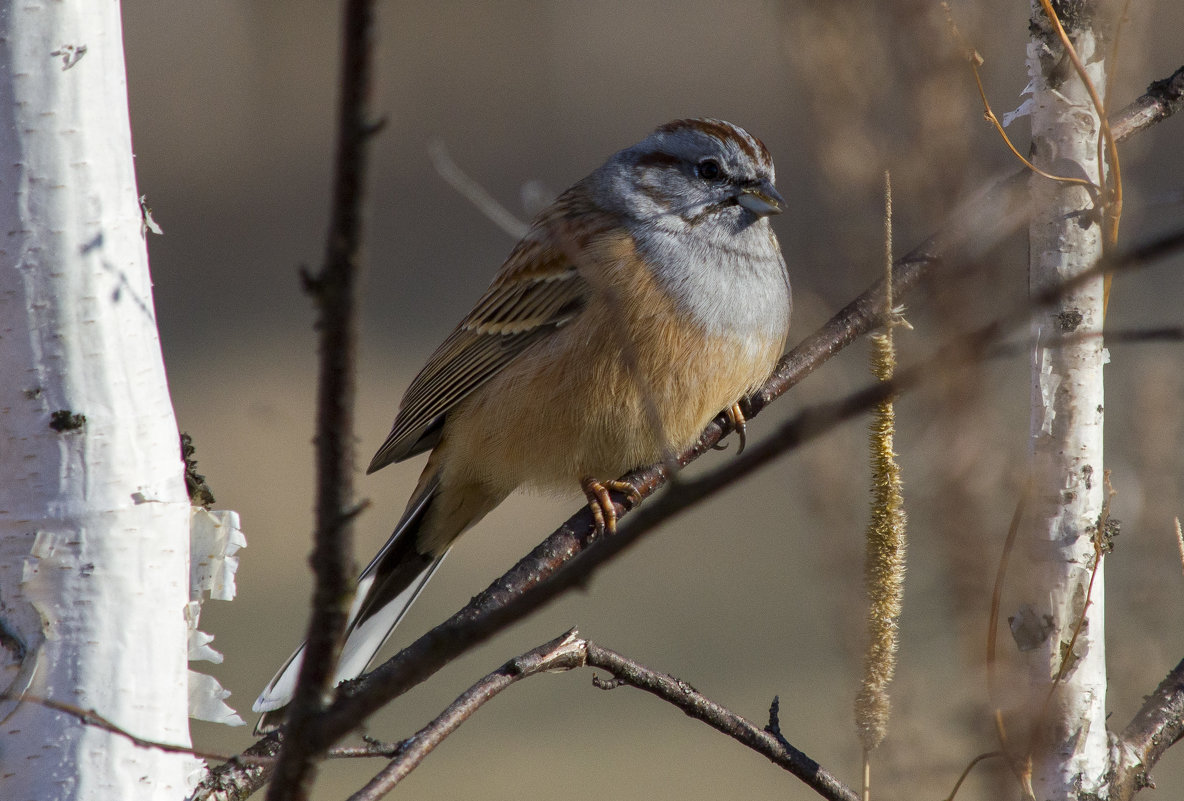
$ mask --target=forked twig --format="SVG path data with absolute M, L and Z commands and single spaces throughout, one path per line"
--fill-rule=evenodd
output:
M 559 637 L 509 661 L 480 680 L 462 694 L 437 717 L 405 742 L 399 754 L 363 788 L 350 797 L 349 801 L 375 801 L 387 794 L 448 736 L 490 699 L 521 679 L 549 672 L 595 667 L 608 671 L 613 676 L 612 687 L 628 685 L 650 693 L 680 708 L 688 715 L 735 739 L 796 776 L 828 801 L 858 801 L 858 795 L 813 760 L 790 745 L 780 733 L 762 728 L 704 696 L 684 681 L 649 668 L 616 652 L 579 637 L 573 628 Z M 608 684 L 601 679 L 597 686 Z

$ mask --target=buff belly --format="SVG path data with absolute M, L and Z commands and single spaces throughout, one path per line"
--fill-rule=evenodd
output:
M 485 485 L 498 494 L 523 486 L 535 489 L 573 491 L 581 478 L 612 479 L 630 469 L 659 460 L 667 450 L 677 452 L 690 445 L 714 416 L 765 380 L 780 352 L 781 342 L 761 344 L 757 336 L 708 336 L 694 324 L 664 325 L 659 336 L 627 336 L 648 321 L 644 319 L 617 325 L 607 316 L 584 314 L 569 326 L 531 348 L 457 408 L 445 426 L 439 449 L 447 451 L 442 463 L 457 471 L 449 480 Z

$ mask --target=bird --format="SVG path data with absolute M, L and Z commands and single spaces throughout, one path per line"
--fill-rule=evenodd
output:
M 539 213 L 470 312 L 437 348 L 405 392 L 391 430 L 368 466 L 367 474 L 427 451 L 427 462 L 394 532 L 359 577 L 334 684 L 361 675 L 438 567 L 456 539 L 516 490 L 584 491 L 599 529 L 615 531 L 616 516 L 610 489 L 637 498 L 637 488 L 617 477 L 686 449 L 721 410 L 730 417 L 743 442 L 744 419 L 740 401 L 766 381 L 784 349 L 792 306 L 788 270 L 769 218 L 787 207 L 775 184 L 774 165 L 765 144 L 737 125 L 714 118 L 687 118 L 661 125 L 637 144 L 619 151 Z M 280 727 L 304 656 L 302 644 L 277 673 L 252 706 L 261 715 L 257 734 Z

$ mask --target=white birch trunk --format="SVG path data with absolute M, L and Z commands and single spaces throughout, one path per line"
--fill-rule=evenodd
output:
M 1027 659 L 1030 725 L 1036 725 L 1032 742 L 1031 789 L 1038 800 L 1076 799 L 1103 789 L 1109 763 L 1105 723 L 1106 679 L 1104 636 L 1104 574 L 1099 564 L 1086 611 L 1086 598 L 1095 561 L 1094 537 L 1104 501 L 1103 472 L 1103 279 L 1099 276 L 1063 295 L 1053 307 L 1037 314 L 1032 326 L 1034 344 L 1030 438 L 1033 501 L 1020 555 L 1033 570 L 1023 607 L 1012 620 L 1013 632 Z M 1033 96 L 1031 116 L 1034 164 L 1051 174 L 1099 180 L 1097 153 L 1099 117 L 1055 34 L 1030 40 L 1027 63 Z M 1102 235 L 1096 207 L 1087 190 L 1033 175 L 1030 186 L 1034 216 L 1030 225 L 1030 285 L 1033 296 L 1096 267 L 1102 251 Z M 1092 30 L 1068 30 L 1096 88 L 1104 92 L 1105 71 Z M 1033 19 L 1041 30 L 1051 30 L 1038 3 L 1033 2 Z M 1055 677 L 1066 658 L 1064 676 L 1045 708 Z M 1086 620 L 1068 656 L 1066 652 L 1084 610 Z M 1020 728 L 1013 739 L 1026 745 L 1029 732 Z
M 7 801 L 182 799 L 194 759 L 133 746 L 127 739 L 26 699 L 45 698 L 94 711 L 141 738 L 188 744 L 187 695 L 188 507 L 178 440 L 156 329 L 133 166 L 118 2 L 3 1 L 0 7 L 0 305 L 0 686 L 8 698 L 26 692 L 25 702 L 0 702 L 0 796 Z

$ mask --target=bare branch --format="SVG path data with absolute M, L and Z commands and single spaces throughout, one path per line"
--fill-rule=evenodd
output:
M 587 641 L 586 646 L 587 665 L 608 670 L 618 680 L 648 692 L 677 706 L 690 716 L 741 742 L 799 778 L 823 797 L 835 801 L 857 801 L 858 795 L 810 758 L 788 744 L 780 734 L 766 730 L 708 699 L 685 682 L 669 675 L 655 672 L 624 656 Z
M 361 746 L 334 748 L 327 752 L 327 757 L 331 759 L 349 759 L 382 757 L 388 759 L 394 758 L 402 749 L 403 743 L 388 743 L 363 734 L 362 739 L 365 744 Z
M 1163 120 L 1184 108 L 1184 65 L 1171 76 L 1151 83 L 1146 92 L 1111 120 L 1111 129 L 1116 141 L 1120 141 Z
M 242 801 L 260 789 L 271 777 L 274 764 L 281 750 L 281 739 L 277 730 L 258 741 L 238 756 L 211 770 L 194 789 L 187 801 Z
M 1116 761 L 1117 775 L 1112 783 L 1111 798 L 1126 801 L 1141 789 L 1154 787 L 1149 772 L 1166 750 L 1184 737 L 1184 660 L 1177 664 L 1145 702 L 1119 739 Z
M 315 773 L 314 763 L 324 749 L 312 747 L 304 733 L 312 727 L 332 682 L 353 589 L 352 530 L 356 510 L 353 499 L 353 461 L 356 331 L 356 288 L 362 224 L 362 204 L 368 140 L 377 129 L 369 117 L 368 104 L 372 72 L 373 0 L 347 0 L 344 11 L 341 88 L 338 110 L 337 146 L 331 216 L 322 271 L 305 282 L 318 308 L 320 367 L 316 437 L 317 467 L 316 528 L 311 562 L 315 578 L 313 605 L 302 666 L 288 716 L 288 733 L 268 796 L 274 801 L 306 799 Z
M 603 668 L 614 676 L 610 683 L 593 677 L 596 687 L 611 688 L 627 684 L 651 693 L 763 755 L 801 779 L 823 797 L 832 801 L 856 801 L 858 796 L 822 767 L 786 742 L 779 732 L 762 729 L 739 715 L 709 700 L 684 681 L 652 670 L 620 654 L 577 637 L 576 629 L 572 629 L 554 640 L 511 660 L 473 685 L 436 718 L 404 743 L 400 752 L 384 770 L 351 797 L 349 801 L 376 801 L 386 795 L 438 745 L 488 700 L 520 679 L 550 671 L 569 670 L 586 666 Z

